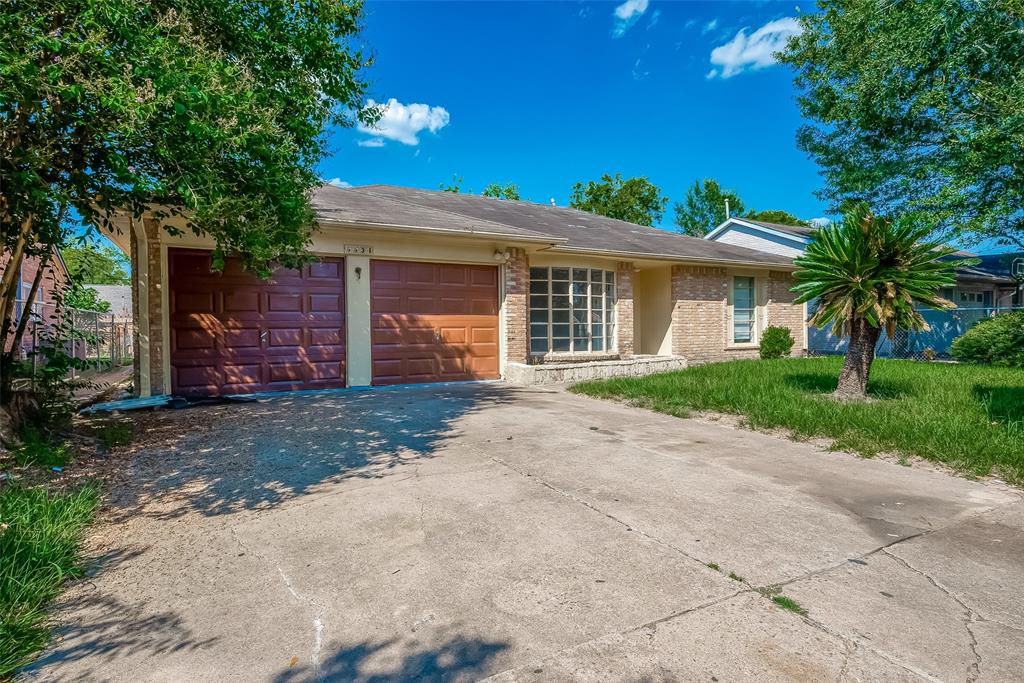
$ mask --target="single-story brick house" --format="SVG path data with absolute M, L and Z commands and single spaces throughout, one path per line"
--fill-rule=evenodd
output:
M 514 382 L 540 382 L 615 373 L 632 374 L 704 362 L 756 356 L 759 332 L 768 324 L 789 326 L 800 350 L 806 346 L 805 309 L 793 303 L 791 258 L 693 238 L 562 207 L 389 186 L 341 188 L 324 185 L 311 198 L 319 225 L 310 250 L 320 259 L 298 271 L 279 269 L 269 281 L 258 280 L 230 258 L 222 273 L 210 273 L 210 241 L 187 232 L 171 237 L 153 217 L 123 221 L 113 240 L 131 256 L 137 341 L 135 386 L 138 394 L 212 394 L 502 378 Z

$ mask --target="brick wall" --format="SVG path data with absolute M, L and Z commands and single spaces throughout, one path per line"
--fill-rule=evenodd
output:
M 526 252 L 520 248 L 508 248 L 509 257 L 504 268 L 505 349 L 506 359 L 511 362 L 526 363 L 528 358 L 528 301 L 529 273 Z
M 163 303 L 162 299 L 163 285 L 162 262 L 160 244 L 161 231 L 159 223 L 156 219 L 146 217 L 143 222 L 147 239 L 146 252 L 148 271 L 149 296 L 148 301 L 149 327 L 148 335 L 149 341 L 149 359 L 150 387 L 152 395 L 159 395 L 170 391 L 170 387 L 164 387 L 163 362 L 164 346 L 163 313 Z
M 619 262 L 616 267 L 615 282 L 616 299 L 615 310 L 616 349 L 621 357 L 626 358 L 632 356 L 634 351 L 634 312 L 633 289 L 634 266 L 633 262 Z
M 730 273 L 726 268 L 707 266 L 675 266 L 672 270 L 672 353 L 695 363 L 759 357 L 757 347 L 730 347 L 728 331 L 728 298 Z M 788 290 L 794 283 L 789 272 L 771 271 L 767 278 L 765 292 L 766 299 L 758 302 L 758 327 L 762 329 L 769 324 L 789 327 L 796 342 L 793 355 L 801 354 L 803 345 L 803 305 L 793 305 L 795 295 Z M 758 278 L 760 292 L 765 278 Z
M 141 336 L 141 326 L 139 280 L 139 247 L 137 237 L 133 229 L 130 233 L 130 283 L 132 294 L 132 309 L 133 365 L 133 391 L 136 396 L 141 395 L 141 356 L 140 352 Z
M 791 273 L 784 271 L 769 271 L 768 283 L 767 324 L 789 328 L 795 341 L 791 355 L 796 356 L 805 354 L 804 343 L 805 313 L 803 304 L 792 304 L 797 295 L 790 290 L 796 282 Z

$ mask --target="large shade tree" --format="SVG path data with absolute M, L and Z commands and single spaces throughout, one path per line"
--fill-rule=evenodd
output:
M 89 229 L 113 229 L 108 217 L 113 211 L 181 216 L 188 230 L 213 238 L 217 262 L 226 253 L 240 254 L 256 271 L 266 272 L 273 262 L 294 265 L 305 258 L 314 221 L 307 194 L 320 183 L 315 169 L 327 151 L 324 133 L 331 126 L 351 125 L 358 117 L 371 123 L 374 113 L 361 108 L 365 86 L 360 74 L 368 62 L 354 45 L 362 9 L 359 0 L 307 0 L 303 2 L 224 0 L 7 0 L 0 18 L 0 232 L 7 266 L 0 281 L 1 339 L 19 325 L 13 317 L 17 267 L 28 254 L 48 259 L 69 233 L 68 219 L 80 221 Z M 3 372 L 4 395 L 10 373 Z
M 618 173 L 613 177 L 608 174 L 603 175 L 600 180 L 574 184 L 569 204 L 573 208 L 641 225 L 650 226 L 661 220 L 669 199 L 662 195 L 660 189 L 644 177 L 636 177 L 625 179 Z
M 970 259 L 949 259 L 956 250 L 930 238 L 930 228 L 912 216 L 891 220 L 873 215 L 865 204 L 851 208 L 842 220 L 816 232 L 803 255 L 795 259 L 797 303 L 819 302 L 809 323 L 819 328 L 831 326 L 833 333 L 849 340 L 836 394 L 840 398 L 864 397 L 879 338 L 883 330 L 890 338 L 899 330 L 928 330 L 928 325 L 921 313 L 921 307 L 940 309 L 952 308 L 954 304 L 939 295 L 940 288 L 955 285 L 955 268 L 977 262 Z
M 800 129 L 797 142 L 821 165 L 826 184 L 822 194 L 837 210 L 850 199 L 868 201 L 876 210 L 892 215 L 914 212 L 937 229 L 973 240 L 994 237 L 1024 247 L 1024 44 L 1024 3 L 1020 0 L 924 0 L 888 2 L 853 0 L 818 0 L 818 10 L 798 17 L 803 30 L 779 56 L 794 68 L 802 114 L 812 122 Z

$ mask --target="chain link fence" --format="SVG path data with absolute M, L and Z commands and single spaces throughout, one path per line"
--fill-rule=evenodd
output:
M 876 348 L 876 356 L 881 357 L 931 361 L 949 359 L 952 342 L 981 320 L 1001 314 L 1017 310 L 1024 310 L 1024 307 L 986 307 L 966 308 L 947 310 L 923 310 L 922 314 L 929 326 L 930 330 L 917 332 L 898 329 L 891 340 L 883 332 Z M 808 355 L 842 355 L 846 352 L 847 340 L 834 337 L 829 329 L 819 329 L 812 326 L 808 328 Z
M 51 303 L 35 302 L 32 307 L 31 315 L 20 344 L 18 355 L 25 370 L 35 376 L 41 364 L 46 362 L 42 347 L 57 347 L 70 356 L 87 362 L 97 370 L 101 370 L 130 364 L 133 359 L 133 320 L 109 313 L 64 307 Z M 16 301 L 16 319 L 20 319 L 25 302 Z

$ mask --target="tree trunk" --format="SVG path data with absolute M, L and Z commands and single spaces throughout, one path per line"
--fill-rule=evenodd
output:
M 850 338 L 838 384 L 835 394 L 837 398 L 865 398 L 871 366 L 875 356 L 876 345 L 881 332 L 880 328 L 872 326 L 862 318 L 856 318 L 851 321 Z

